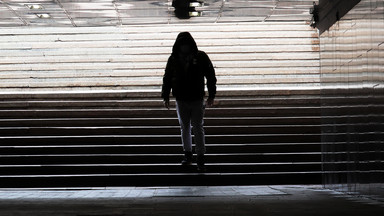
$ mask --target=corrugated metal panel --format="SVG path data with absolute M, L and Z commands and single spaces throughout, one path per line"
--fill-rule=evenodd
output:
M 1 81 L 0 85 L 1 91 L 28 91 L 111 90 L 120 90 L 131 89 L 140 90 L 151 89 L 160 90 L 166 61 L 171 52 L 171 48 L 177 35 L 181 31 L 190 31 L 195 38 L 200 49 L 206 51 L 212 60 L 217 72 L 219 90 L 234 88 L 260 89 L 267 88 L 319 88 L 319 40 L 316 30 L 311 29 L 305 22 L 277 23 L 271 24 L 258 22 L 254 23 L 182 25 L 131 26 L 127 27 L 95 27 L 73 28 L 69 27 L 53 28 L 3 28 L 0 34 L 0 77 Z

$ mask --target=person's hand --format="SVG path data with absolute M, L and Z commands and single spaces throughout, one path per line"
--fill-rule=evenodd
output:
M 163 103 L 165 108 L 167 108 L 169 111 L 170 107 L 169 109 L 170 105 L 169 99 L 164 99 Z
M 214 99 L 212 98 L 208 98 L 206 102 L 206 103 L 208 107 L 212 107 L 214 103 Z

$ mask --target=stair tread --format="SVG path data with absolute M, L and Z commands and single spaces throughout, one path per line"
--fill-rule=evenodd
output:
M 174 166 L 181 167 L 180 163 L 160 163 L 138 164 L 106 164 L 99 163 L 95 164 L 44 164 L 38 165 L 40 164 L 32 165 L 34 164 L 22 165 L 0 165 L 0 168 L 7 168 L 32 167 L 30 168 L 39 167 L 96 167 L 100 166 L 111 167 L 115 167 L 113 166 L 119 167 L 130 166 L 128 167 L 155 166 Z M 321 166 L 322 162 L 314 162 L 310 161 L 308 162 L 271 162 L 249 163 L 227 163 L 223 162 L 219 163 L 206 163 L 206 165 L 213 166 L 254 166 L 277 165 L 298 165 L 317 164 Z
M 163 137 L 170 138 L 178 138 L 181 136 L 179 135 L 173 135 L 175 134 L 167 135 L 158 135 L 154 134 L 156 135 L 145 135 L 147 136 L 139 135 L 81 135 L 75 136 L 77 135 L 72 135 L 45 136 L 38 135 L 38 136 L 5 136 L 0 137 L 0 139 L 22 139 L 20 138 L 29 139 L 47 139 L 68 138 L 66 139 L 75 138 L 165 138 Z M 215 135 L 205 135 L 206 138 L 213 137 L 252 137 L 281 136 L 292 136 L 290 137 L 299 136 L 318 136 L 322 134 L 320 133 L 302 133 L 298 134 L 235 134 L 227 135 L 229 134 Z
M 52 98 L 56 99 L 61 98 L 124 98 L 130 97 L 134 98 L 151 97 L 160 97 L 160 90 L 145 90 L 147 91 L 139 90 L 100 90 L 98 91 L 84 90 L 82 91 L 65 91 L 43 92 L 0 92 L 0 98 L 25 98 L 29 99 L 38 98 Z M 217 93 L 216 97 L 229 96 L 273 96 L 278 95 L 282 96 L 297 95 L 316 95 L 320 96 L 321 92 L 319 88 L 313 88 L 298 87 L 294 89 L 273 89 L 272 91 L 267 89 L 266 90 L 260 89 L 242 89 L 220 90 Z
M 144 117 L 120 118 L 80 118 L 76 117 L 72 118 L 62 118 L 58 117 L 50 118 L 33 118 L 35 119 L 17 118 L 18 117 L 10 119 L 8 118 L 0 119 L 0 122 L 5 122 L 12 121 L 10 122 L 30 121 L 28 122 L 37 121 L 45 121 L 43 122 L 50 121 L 133 121 L 137 120 L 144 121 L 151 121 L 172 120 L 177 120 L 177 118 L 163 117 L 150 117 L 142 118 Z M 241 117 L 243 116 L 235 117 L 210 117 L 208 116 L 204 118 L 206 121 L 217 120 L 264 120 L 289 119 L 293 119 L 297 120 L 304 119 L 316 119 L 320 120 L 322 118 L 319 116 L 303 116 L 299 118 L 301 119 L 297 119 L 297 117 L 289 116 L 273 117 L 275 116 L 257 117 Z
M 179 128 L 179 126 L 178 125 L 168 126 L 151 126 L 147 125 L 149 126 L 65 126 L 67 127 L 63 126 L 62 127 L 58 126 L 34 126 L 28 127 L 24 126 L 20 127 L 1 127 L 0 125 L 0 130 L 4 129 L 126 129 L 124 128 L 130 129 L 134 129 L 139 128 L 137 129 L 156 128 L 154 129 L 161 128 L 159 129 L 166 128 Z M 281 127 L 285 127 L 287 126 L 277 125 L 224 125 L 226 126 L 220 125 L 206 125 L 203 127 L 208 128 L 249 128 L 247 127 L 256 128 L 270 128 Z M 321 127 L 321 125 L 317 125 L 314 124 L 310 125 L 287 125 L 290 127 Z
M 86 174 L 64 175 L 0 175 L 0 178 L 15 177 L 13 178 L 34 177 L 69 177 L 90 176 L 147 176 L 145 175 L 153 176 L 157 176 L 161 175 L 168 176 L 191 175 L 202 175 L 215 176 L 220 175 L 218 176 L 227 175 L 276 175 L 281 174 L 288 175 L 312 173 L 317 173 L 321 175 L 322 171 L 308 171 L 302 172 L 304 171 L 300 172 L 261 172 L 233 173 L 203 173 L 205 174 L 199 173 L 192 173 L 188 172 L 182 173 L 150 173 L 128 174 Z
M 20 149 L 29 148 L 103 148 L 108 147 L 106 148 L 119 147 L 131 148 L 138 147 L 145 147 L 143 148 L 150 147 L 180 147 L 180 144 L 147 144 L 143 146 L 144 145 L 138 144 L 126 144 L 128 145 L 121 144 L 117 145 L 113 144 L 109 145 L 110 144 L 104 145 L 103 144 L 97 145 L 87 144 L 77 145 L 73 145 L 67 144 L 69 145 L 35 145 L 13 146 L 0 146 L 0 150 L 2 148 L 22 148 Z M 216 143 L 218 144 L 212 143 L 206 144 L 207 147 L 236 146 L 234 147 L 247 146 L 279 146 L 306 145 L 318 145 L 321 143 L 319 142 L 303 142 L 301 143 L 227 143 L 221 144 L 223 143 Z
M 0 157 L 5 158 L 12 158 L 33 157 L 172 157 L 170 156 L 176 157 L 180 157 L 181 154 L 174 154 L 168 153 L 170 154 L 53 154 L 33 155 L 29 155 L 25 154 L 21 155 L 0 155 Z M 256 156 L 277 155 L 283 155 L 287 156 L 292 155 L 321 155 L 321 152 L 288 152 L 278 153 L 272 152 L 274 153 L 232 153 L 210 154 L 206 154 L 206 157 L 214 157 L 221 156 L 219 157 L 232 156 L 230 157 L 239 156 Z
M 163 107 L 159 107 L 161 108 L 150 108 L 146 109 L 140 108 L 80 108 L 74 109 L 76 108 L 62 109 L 32 109 L 34 110 L 26 109 L 14 109 L 10 110 L 4 109 L 5 110 L 0 110 L 2 112 L 25 111 L 40 111 L 44 112 L 55 111 L 60 111 L 64 112 L 73 111 L 93 111 L 97 110 L 104 111 L 126 111 L 124 110 L 131 111 L 146 111 L 159 110 L 166 111 L 168 110 Z M 273 109 L 293 109 L 291 108 L 298 109 L 321 109 L 321 107 L 311 105 L 313 106 L 288 106 L 274 107 L 272 108 L 268 106 L 242 107 L 214 107 L 207 109 L 210 110 L 240 110 L 259 109 L 264 109 L 268 110 Z M 172 109 L 170 110 L 174 110 L 176 109 Z

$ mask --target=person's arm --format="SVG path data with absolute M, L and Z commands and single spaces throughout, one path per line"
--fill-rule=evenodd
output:
M 204 53 L 205 63 L 206 64 L 205 75 L 207 81 L 208 95 L 207 104 L 208 106 L 212 106 L 213 105 L 216 93 L 216 86 L 217 80 L 215 74 L 215 70 L 211 61 L 206 53 Z
M 161 97 L 162 97 L 164 102 L 164 106 L 168 109 L 169 109 L 169 97 L 172 86 L 172 73 L 171 69 L 172 61 L 171 56 L 168 60 L 163 78 L 162 92 Z

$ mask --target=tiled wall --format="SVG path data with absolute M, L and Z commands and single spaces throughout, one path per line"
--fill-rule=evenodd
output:
M 344 192 L 362 194 L 383 197 L 384 169 L 383 157 L 384 151 L 384 41 L 384 0 L 363 0 L 358 4 L 346 16 L 321 35 L 321 75 L 322 109 L 323 172 L 324 170 L 323 181 L 326 187 Z

